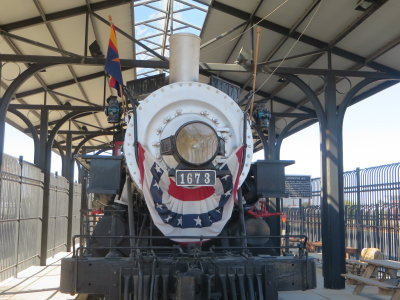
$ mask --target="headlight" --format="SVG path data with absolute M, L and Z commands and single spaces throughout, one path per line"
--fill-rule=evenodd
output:
M 194 165 L 202 165 L 209 162 L 214 159 L 218 152 L 219 140 L 217 135 L 214 129 L 206 123 L 195 121 L 186 124 L 179 128 L 175 137 L 175 141 L 177 154 L 184 162 Z

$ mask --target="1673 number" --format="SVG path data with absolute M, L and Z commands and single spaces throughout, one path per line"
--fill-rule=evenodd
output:
M 177 170 L 176 173 L 176 184 L 179 186 L 214 186 L 215 184 L 216 176 L 216 172 L 213 170 Z

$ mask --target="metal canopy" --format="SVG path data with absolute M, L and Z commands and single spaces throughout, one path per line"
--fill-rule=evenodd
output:
M 252 88 L 253 53 L 259 52 L 255 90 L 255 105 L 269 109 L 273 115 L 269 127 L 263 129 L 255 126 L 255 150 L 265 148 L 265 157 L 271 161 L 279 157 L 279 149 L 283 138 L 319 121 L 321 129 L 322 227 L 324 282 L 326 288 L 344 288 L 344 280 L 340 275 L 345 271 L 344 250 L 344 221 L 342 127 L 344 115 L 347 107 L 398 82 L 400 78 L 400 39 L 398 14 L 400 7 L 399 0 L 256 0 L 240 1 L 218 0 L 86 0 L 64 1 L 40 0 L 3 0 L 0 12 L 0 37 L 1 86 L 0 119 L 4 119 L 31 135 L 35 142 L 35 162 L 44 172 L 44 181 L 41 253 L 41 265 L 46 263 L 50 194 L 51 147 L 56 147 L 64 158 L 63 173 L 69 181 L 68 232 L 67 250 L 71 247 L 73 176 L 73 157 L 83 145 L 89 151 L 101 151 L 108 148 L 113 130 L 103 113 L 104 100 L 112 93 L 106 84 L 103 68 L 109 34 L 108 15 L 112 15 L 118 34 L 119 50 L 125 81 L 161 72 L 168 72 L 168 36 L 175 32 L 191 32 L 201 35 L 202 42 L 200 72 L 202 81 L 207 82 L 210 75 L 214 74 L 241 87 L 241 104 L 246 105 L 246 96 Z M 270 222 L 272 235 L 278 235 L 280 220 L 276 218 Z M 4 143 L 4 121 L 0 125 L 0 165 Z M 279 200 L 271 198 L 269 207 L 279 212 Z M 99 46 L 97 51 L 88 51 L 95 40 Z M 260 47 L 255 47 L 258 35 L 260 31 Z
M 258 103 L 278 113 L 310 113 L 314 108 L 304 93 L 296 86 L 283 78 L 280 73 L 296 74 L 315 91 L 324 105 L 323 90 L 324 86 L 323 73 L 328 67 L 328 49 L 332 55 L 332 68 L 336 70 L 369 71 L 363 74 L 359 72 L 337 74 L 336 99 L 338 105 L 342 102 L 347 92 L 365 78 L 370 78 L 376 74 L 383 75 L 382 80 L 375 81 L 359 91 L 352 99 L 352 104 L 398 82 L 387 77 L 391 73 L 398 79 L 400 64 L 397 58 L 400 53 L 400 33 L 396 25 L 400 24 L 396 13 L 400 8 L 399 1 L 364 1 L 371 5 L 364 11 L 356 9 L 359 1 L 342 0 L 338 1 L 309 0 L 289 1 L 241 1 L 216 0 L 212 1 L 201 36 L 204 43 L 233 29 L 237 29 L 202 49 L 201 61 L 224 63 L 234 63 L 241 49 L 246 49 L 250 54 L 254 50 L 257 26 L 261 26 L 259 62 L 269 67 L 270 71 L 264 74 L 259 73 L 257 77 Z M 248 73 L 230 72 L 218 72 L 222 77 L 232 80 L 249 89 L 252 84 L 252 75 Z M 278 117 L 276 124 L 278 136 L 294 118 L 288 117 Z M 289 135 L 317 121 L 308 118 L 300 121 L 290 130 Z
M 108 147 L 113 138 L 110 134 L 114 129 L 107 121 L 103 111 L 104 101 L 112 92 L 105 82 L 104 67 L 110 31 L 108 16 L 111 15 L 116 28 L 124 81 L 129 81 L 139 77 L 150 75 L 168 70 L 169 43 L 168 36 L 173 32 L 193 32 L 199 36 L 207 9 L 206 5 L 193 1 L 175 1 L 145 0 L 141 1 L 119 0 L 84 0 L 61 2 L 46 0 L 34 0 L 24 1 L 4 0 L 0 12 L 0 49 L 1 75 L 0 98 L 13 81 L 33 64 L 52 64 L 29 78 L 17 90 L 9 108 L 6 121 L 30 135 L 33 127 L 26 124 L 30 122 L 40 135 L 41 109 L 48 110 L 49 131 L 70 112 L 83 112 L 61 126 L 56 137 L 56 152 L 66 147 L 67 132 L 71 130 L 73 147 L 80 146 L 85 137 L 96 135 L 85 143 L 89 151 Z M 102 53 L 94 56 L 89 47 L 96 40 Z M 196 15 L 196 20 L 191 20 L 191 15 Z M 21 119 L 21 113 L 26 117 Z M 99 131 L 105 133 L 97 135 Z
M 32 64 L 53 62 L 58 64 L 47 68 L 31 77 L 19 87 L 12 102 L 12 108 L 7 115 L 8 122 L 29 134 L 29 125 L 12 111 L 20 110 L 39 132 L 40 128 L 40 109 L 45 103 L 49 109 L 49 130 L 71 110 L 68 106 L 95 108 L 64 124 L 56 138 L 60 148 L 65 147 L 67 129 L 73 132 L 72 144 L 77 147 L 86 136 L 95 132 L 112 129 L 101 109 L 111 92 L 105 85 L 103 68 L 104 58 L 92 57 L 88 46 L 95 41 L 99 44 L 101 52 L 106 55 L 109 34 L 108 15 L 112 15 L 117 31 L 120 56 L 123 60 L 123 72 L 124 82 L 142 76 L 153 75 L 163 71 L 168 72 L 169 34 L 179 32 L 192 32 L 202 37 L 201 61 L 208 64 L 202 64 L 201 80 L 207 83 L 209 74 L 215 74 L 242 87 L 242 98 L 252 88 L 252 66 L 233 65 L 241 48 L 252 54 L 255 46 L 257 26 L 261 27 L 260 41 L 259 70 L 256 87 L 256 104 L 270 109 L 276 117 L 276 134 L 289 135 L 317 121 L 315 110 L 308 97 L 296 86 L 285 78 L 285 74 L 295 74 L 315 91 L 324 106 L 324 72 L 327 68 L 328 51 L 332 54 L 333 69 L 337 71 L 336 102 L 340 104 L 349 90 L 365 78 L 376 79 L 356 93 L 351 103 L 357 102 L 398 82 L 400 67 L 400 34 L 398 30 L 400 3 L 395 0 L 364 0 L 366 5 L 360 8 L 358 0 L 267 0 L 232 1 L 224 0 L 211 1 L 199 0 L 143 0 L 139 1 L 119 0 L 81 0 L 77 1 L 25 0 L 3 0 L 0 15 L 0 60 L 3 64 L 1 76 L 1 96 L 13 81 Z M 105 147 L 111 140 L 110 134 L 96 136 L 85 144 L 92 149 Z M 299 121 L 288 130 L 287 125 L 295 120 Z M 54 109 L 55 104 L 67 109 Z

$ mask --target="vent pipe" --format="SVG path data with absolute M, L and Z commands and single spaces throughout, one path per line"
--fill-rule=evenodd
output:
M 169 63 L 170 67 L 170 75 L 169 79 L 170 83 L 181 82 L 188 82 L 192 81 L 197 82 L 199 79 L 199 68 L 200 46 L 200 38 L 194 34 L 184 33 L 175 34 L 170 36 L 170 59 Z

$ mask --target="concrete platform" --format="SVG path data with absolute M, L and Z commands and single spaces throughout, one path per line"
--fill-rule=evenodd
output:
M 346 288 L 342 290 L 338 290 L 324 289 L 323 286 L 322 265 L 319 263 L 317 263 L 317 288 L 312 290 L 304 291 L 280 292 L 279 295 L 279 300 L 343 300 L 341 299 L 348 300 L 390 300 L 390 296 L 378 295 L 378 288 L 376 287 L 368 286 L 364 287 L 363 292 L 359 295 L 352 295 L 355 285 L 346 285 Z M 321 262 L 322 259 L 322 254 L 309 254 Z
M 47 267 L 33 266 L 19 273 L 17 278 L 11 278 L 0 283 L 0 300 L 10 299 L 15 300 L 19 299 L 40 300 L 48 299 L 51 300 L 61 300 L 84 299 L 84 295 L 79 296 L 75 296 L 59 293 L 59 282 L 61 258 L 69 256 L 70 253 L 63 252 L 58 254 L 53 258 L 49 259 Z M 279 300 L 339 300 L 343 299 L 356 300 L 389 300 L 391 296 L 378 295 L 378 289 L 375 287 L 365 287 L 361 295 L 355 296 L 351 294 L 355 286 L 349 285 L 343 290 L 329 290 L 323 288 L 323 279 L 321 265 L 317 269 L 317 289 L 305 291 L 279 292 Z
M 70 255 L 70 253 L 62 252 L 47 260 L 47 266 L 32 266 L 23 271 L 18 274 L 17 278 L 10 278 L 0 283 L 0 299 L 3 300 L 10 299 L 15 300 L 19 299 L 40 300 L 48 299 L 55 300 L 66 300 L 77 299 L 75 296 L 59 293 L 59 285 L 61 265 L 61 259 Z
M 279 294 L 279 300 L 340 300 L 344 299 L 353 300 L 389 300 L 391 296 L 378 295 L 378 288 L 369 286 L 365 287 L 360 295 L 351 295 L 354 289 L 354 285 L 347 285 L 345 290 L 332 290 L 323 288 L 323 283 L 322 270 L 319 268 L 317 268 L 317 289 L 305 291 L 281 292 Z

